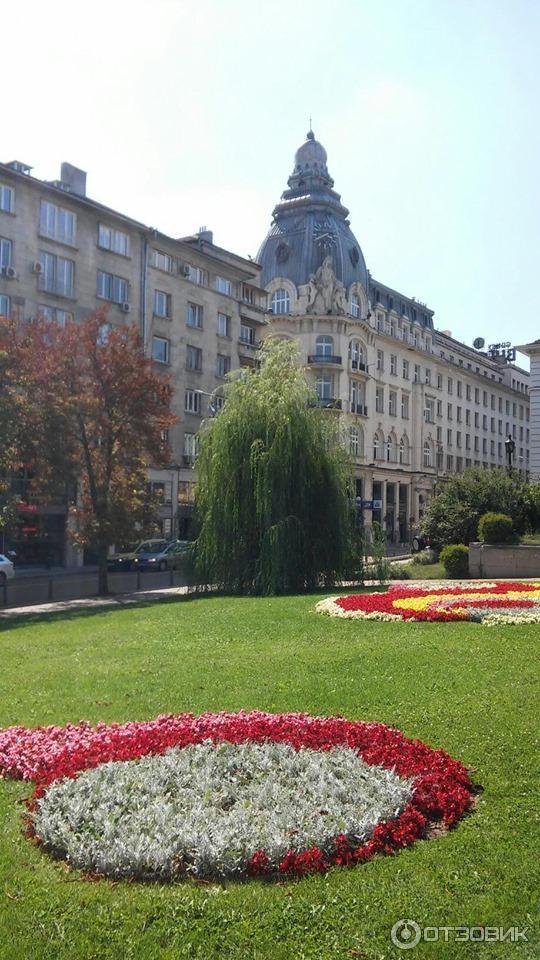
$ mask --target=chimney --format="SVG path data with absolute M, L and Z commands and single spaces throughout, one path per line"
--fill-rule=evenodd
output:
M 68 191 L 80 196 L 86 196 L 86 181 L 87 173 L 67 162 L 62 162 L 61 167 L 61 174 L 60 178 L 62 183 L 68 190 Z
M 198 236 L 199 240 L 208 242 L 209 243 L 213 243 L 213 233 L 210 229 L 209 231 L 206 226 L 201 226 L 198 231 Z

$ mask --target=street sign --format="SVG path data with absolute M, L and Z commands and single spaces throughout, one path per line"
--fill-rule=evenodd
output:
M 382 508 L 382 500 L 373 500 L 373 510 L 381 510 Z

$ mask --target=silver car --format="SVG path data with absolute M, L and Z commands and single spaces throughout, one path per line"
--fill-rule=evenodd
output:
M 0 553 L 0 587 L 4 585 L 8 579 L 14 578 L 15 573 L 13 564 L 6 555 Z

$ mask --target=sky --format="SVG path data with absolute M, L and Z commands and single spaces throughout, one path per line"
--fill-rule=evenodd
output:
M 214 242 L 244 256 L 257 254 L 312 117 L 314 133 L 327 149 L 329 170 L 350 214 L 351 225 L 374 278 L 434 308 L 436 326 L 469 344 L 480 335 L 488 342 L 524 343 L 540 337 L 537 273 L 540 247 L 540 128 L 538 110 L 540 87 L 540 3 L 536 0 L 265 0 L 94 0 L 93 4 L 29 1 L 2 7 L 0 34 L 12 40 L 2 43 L 2 73 L 11 79 L 3 91 L 0 160 L 28 163 L 36 177 L 55 180 L 65 159 L 87 171 L 89 196 L 172 236 L 190 235 L 203 225 L 214 231 Z

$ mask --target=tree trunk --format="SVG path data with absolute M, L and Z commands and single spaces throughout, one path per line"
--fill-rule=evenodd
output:
M 109 595 L 107 557 L 108 553 L 108 545 L 100 545 L 98 549 L 98 595 Z

